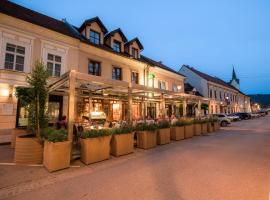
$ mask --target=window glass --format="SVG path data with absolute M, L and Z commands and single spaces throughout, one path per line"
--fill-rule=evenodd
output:
M 131 79 L 132 83 L 134 83 L 138 84 L 139 82 L 139 73 L 137 72 L 132 72 L 132 76 Z
M 138 50 L 136 48 L 132 48 L 132 55 L 134 58 L 138 58 Z
M 122 69 L 118 67 L 113 67 L 112 75 L 112 79 L 117 80 L 122 80 Z
M 88 68 L 88 74 L 99 76 L 101 75 L 101 67 L 99 62 L 91 61 L 89 61 Z
M 50 76 L 55 76 L 59 77 L 61 74 L 61 60 L 62 62 L 61 56 L 50 54 L 48 54 L 47 57 L 47 70 Z
M 121 52 L 121 43 L 117 41 L 114 41 L 113 44 L 113 50 L 117 52 Z
M 96 44 L 100 44 L 100 34 L 98 32 L 91 30 L 90 31 L 90 42 Z
M 17 46 L 13 44 L 7 43 L 6 47 L 5 60 L 4 68 L 7 69 L 12 70 L 23 71 L 24 69 L 25 50 L 25 47 L 19 46 Z M 16 57 L 16 61 L 15 59 Z

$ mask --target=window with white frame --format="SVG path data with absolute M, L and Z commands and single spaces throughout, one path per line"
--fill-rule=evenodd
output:
M 159 80 L 158 83 L 159 89 L 166 90 L 166 82 L 162 81 Z
M 59 77 L 61 74 L 61 70 L 62 60 L 61 56 L 56 55 L 49 53 L 47 55 L 47 70 L 50 76 L 55 76 Z
M 20 71 L 24 71 L 25 55 L 25 47 L 17 45 L 11 44 L 12 43 L 8 43 L 6 44 L 5 59 L 4 68 L 6 69 Z
M 174 82 L 172 86 L 172 91 L 174 92 L 178 92 L 178 88 L 176 84 Z

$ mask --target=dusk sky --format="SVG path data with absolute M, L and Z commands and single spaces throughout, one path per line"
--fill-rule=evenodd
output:
M 66 18 L 68 22 L 76 26 L 80 26 L 86 19 L 99 16 L 109 31 L 113 30 L 120 27 L 129 40 L 137 36 L 145 47 L 143 54 L 163 63 L 178 71 L 182 64 L 187 64 L 196 68 L 201 71 L 223 79 L 229 81 L 232 71 L 232 65 L 234 65 L 237 74 L 240 79 L 240 87 L 242 91 L 248 94 L 261 93 L 270 93 L 270 0 L 222 0 L 224 1 L 198 0 L 168 0 L 164 1 L 150 0 L 138 0 L 134 1 L 120 0 L 109 1 L 87 0 L 56 0 L 37 1 L 23 0 L 12 0 L 14 2 L 57 19 L 61 19 Z

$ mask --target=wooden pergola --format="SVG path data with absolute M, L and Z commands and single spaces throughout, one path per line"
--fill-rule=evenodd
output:
M 128 119 L 131 123 L 132 119 L 132 106 L 133 98 L 141 99 L 142 103 L 145 100 L 152 100 L 159 101 L 161 106 L 161 112 L 164 116 L 165 112 L 165 100 L 184 101 L 187 99 L 199 99 L 201 98 L 194 95 L 190 95 L 183 93 L 175 92 L 167 90 L 163 90 L 156 88 L 131 83 L 124 81 L 108 79 L 100 76 L 96 76 L 79 72 L 75 70 L 71 70 L 60 77 L 60 78 L 49 81 L 49 93 L 53 93 L 59 95 L 68 96 L 68 110 L 67 114 L 68 128 L 68 139 L 72 141 L 73 139 L 73 128 L 75 112 L 75 97 L 83 94 L 77 91 L 83 91 L 87 93 L 90 97 L 96 94 L 104 94 L 105 91 L 107 95 L 112 94 L 117 95 L 123 97 L 127 99 L 128 105 Z M 142 114 L 145 116 L 145 113 Z

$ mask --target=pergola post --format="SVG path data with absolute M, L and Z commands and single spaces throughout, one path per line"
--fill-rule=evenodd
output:
M 186 117 L 187 113 L 187 103 L 185 98 L 183 101 L 183 116 Z
M 72 142 L 73 140 L 73 126 L 74 122 L 75 106 L 75 88 L 76 78 L 74 70 L 71 70 L 69 76 L 69 83 L 68 100 L 68 113 L 67 117 L 68 129 L 68 140 Z
M 166 117 L 166 112 L 165 101 L 164 96 L 165 95 L 161 94 L 161 103 L 160 101 L 161 109 L 162 117 Z
M 130 124 L 132 124 L 132 89 L 130 85 L 128 88 L 128 119 Z
M 201 100 L 198 100 L 198 117 L 202 116 L 201 115 Z

